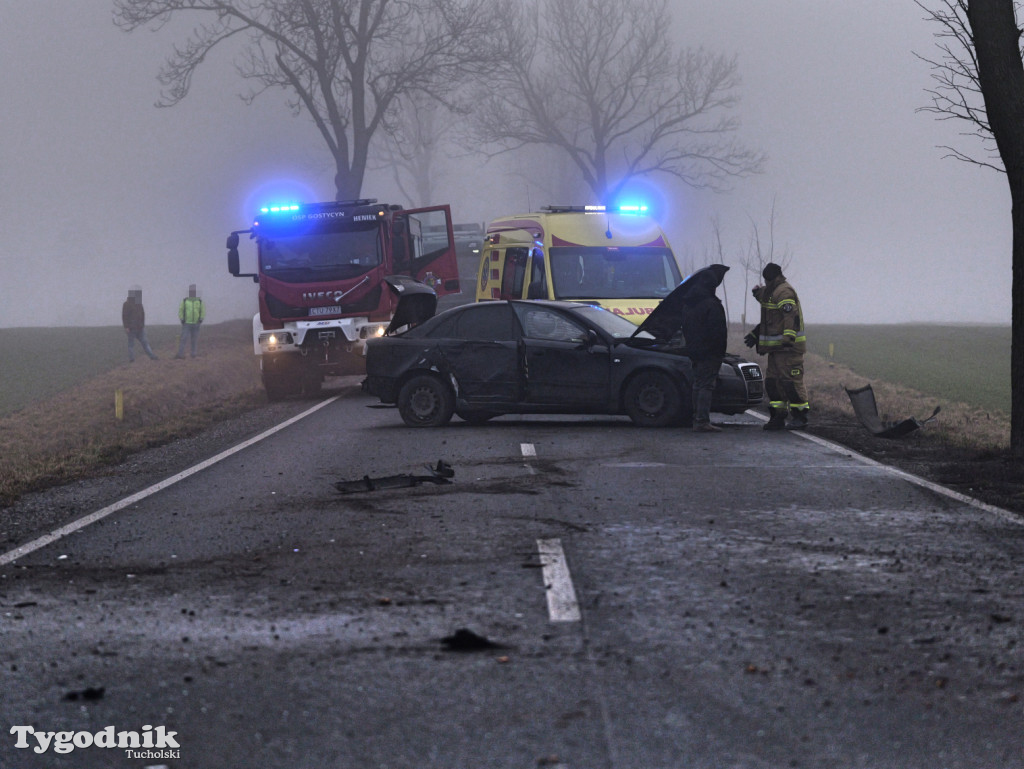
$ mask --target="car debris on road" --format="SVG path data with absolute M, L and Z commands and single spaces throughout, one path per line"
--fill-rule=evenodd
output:
M 937 406 L 928 418 L 921 420 L 911 417 L 902 420 L 894 421 L 882 420 L 879 416 L 875 396 L 871 385 L 867 384 L 862 387 L 853 389 L 843 387 L 849 397 L 855 413 L 862 425 L 877 437 L 891 439 L 902 438 L 936 419 L 941 407 Z
M 366 474 L 360 480 L 348 481 L 340 481 L 334 484 L 338 491 L 344 494 L 387 489 L 412 487 L 423 483 L 448 484 L 454 476 L 454 470 L 449 464 L 439 459 L 435 467 L 427 467 L 429 475 L 400 474 L 378 478 L 371 478 Z

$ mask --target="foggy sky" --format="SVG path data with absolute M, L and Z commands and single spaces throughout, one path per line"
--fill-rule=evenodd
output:
M 935 56 L 933 28 L 911 0 L 714 0 L 674 0 L 676 24 L 685 43 L 739 56 L 743 140 L 768 153 L 767 173 L 741 182 L 727 195 L 689 190 L 663 181 L 672 215 L 663 223 L 680 258 L 701 260 L 711 244 L 710 221 L 718 219 L 730 272 L 725 283 L 733 319 L 743 310 L 743 279 L 737 260 L 748 244 L 752 219 L 765 236 L 772 200 L 776 206 L 775 247 L 792 258 L 787 273 L 801 295 L 809 323 L 962 322 L 1010 323 L 1010 201 L 1004 175 L 943 158 L 936 145 L 957 143 L 963 127 L 914 110 L 927 104 L 929 68 L 912 53 Z M 1 0 L 0 53 L 3 63 L 0 216 L 0 327 L 44 325 L 118 325 L 120 305 L 130 287 L 141 287 L 149 323 L 176 323 L 176 306 L 190 283 L 198 283 L 211 322 L 250 316 L 255 309 L 255 285 L 227 275 L 224 242 L 227 232 L 245 227 L 265 194 L 284 178 L 311 200 L 333 197 L 329 156 L 305 115 L 294 119 L 280 94 L 268 94 L 247 107 L 237 96 L 244 89 L 227 55 L 212 57 L 197 73 L 190 96 L 175 108 L 157 109 L 159 67 L 189 26 L 179 23 L 159 33 L 123 33 L 112 25 L 109 0 Z M 539 200 L 499 161 L 448 175 L 443 198 L 459 221 L 482 221 L 556 201 Z M 400 200 L 387 173 L 365 183 L 363 194 L 389 202 Z

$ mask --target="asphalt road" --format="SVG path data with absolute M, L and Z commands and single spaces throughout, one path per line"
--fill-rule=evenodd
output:
M 458 422 L 439 430 L 408 430 L 393 410 L 369 409 L 370 399 L 351 391 L 333 401 L 290 404 L 288 414 L 318 409 L 241 450 L 203 440 L 162 450 L 125 468 L 117 487 L 83 484 L 64 492 L 63 505 L 99 519 L 54 541 L 0 554 L 0 768 L 177 767 L 619 769 L 747 767 L 1024 767 L 1024 652 L 1018 642 L 1024 613 L 1024 526 L 1019 518 L 937 494 L 883 468 L 794 434 L 766 434 L 754 416 L 729 417 L 723 434 L 635 429 L 626 418 L 504 418 L 480 427 Z M 335 482 L 407 473 L 424 474 L 441 459 L 453 466 L 453 483 L 341 494 Z M 149 753 L 100 746 L 131 730 L 154 746 Z M 118 509 L 108 506 L 169 476 L 179 479 Z M 188 468 L 226 449 L 230 452 L 197 472 Z

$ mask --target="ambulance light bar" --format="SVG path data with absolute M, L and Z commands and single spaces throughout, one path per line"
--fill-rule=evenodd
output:
M 566 213 L 570 212 L 597 213 L 613 212 L 624 213 L 644 214 L 648 212 L 648 206 L 643 204 L 629 204 L 625 205 L 614 206 L 596 205 L 570 206 L 561 206 L 555 205 L 542 207 L 542 211 L 549 213 Z

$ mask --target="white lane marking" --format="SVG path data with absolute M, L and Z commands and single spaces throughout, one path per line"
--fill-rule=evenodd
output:
M 844 455 L 849 456 L 866 465 L 881 469 L 896 477 L 959 502 L 993 514 L 1008 522 L 1024 526 L 1024 518 L 1012 511 L 989 504 L 886 464 L 877 461 L 841 445 L 803 431 L 789 431 L 795 433 L 801 438 Z M 745 412 L 763 421 L 767 421 L 767 417 L 753 410 Z
M 0 566 L 7 565 L 68 535 L 84 528 L 122 509 L 142 500 L 223 460 L 263 440 L 297 422 L 307 417 L 341 397 L 336 395 L 248 440 L 241 443 L 179 473 L 125 498 L 1 555 Z
M 537 543 L 546 591 L 550 621 L 555 622 L 574 622 L 582 619 L 571 577 L 560 540 L 556 539 L 538 539 Z
M 527 460 L 535 458 L 537 456 L 534 444 L 530 443 L 521 443 L 520 448 L 522 456 Z M 533 465 L 528 462 L 524 465 L 531 475 L 537 475 L 537 470 Z

